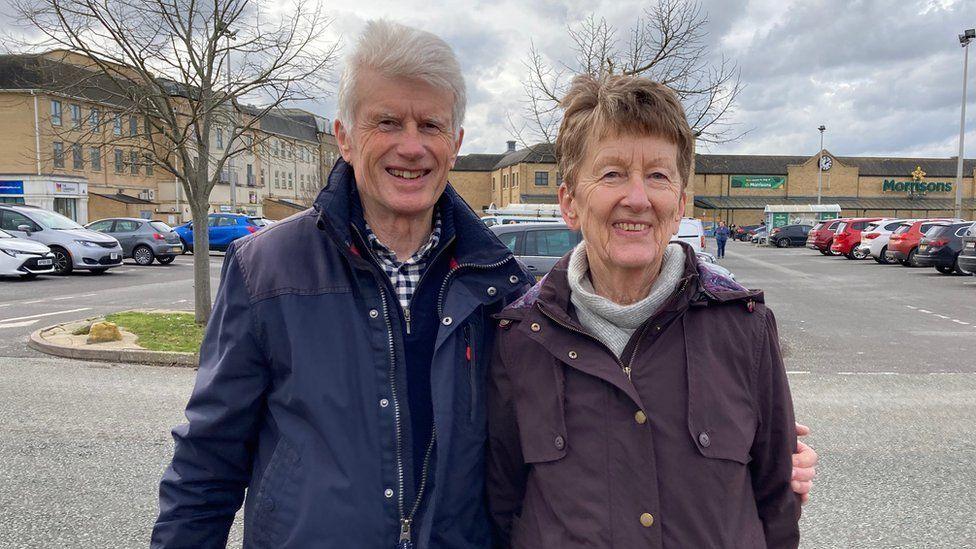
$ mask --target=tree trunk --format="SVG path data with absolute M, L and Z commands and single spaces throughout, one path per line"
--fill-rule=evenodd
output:
M 205 197 L 201 205 L 198 200 L 190 200 L 193 230 L 193 249 L 195 322 L 200 325 L 205 325 L 208 321 L 211 313 L 212 305 L 210 276 L 209 243 L 208 221 L 209 205 L 209 200 Z

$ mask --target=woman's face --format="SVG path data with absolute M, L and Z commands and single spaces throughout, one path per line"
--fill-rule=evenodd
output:
M 659 267 L 666 246 L 676 232 L 685 209 L 685 197 L 677 164 L 677 145 L 663 138 L 654 136 L 611 136 L 591 145 L 580 167 L 574 191 L 570 193 L 564 184 L 559 190 L 560 204 L 564 219 L 572 229 L 581 231 L 587 246 L 587 255 L 592 269 L 596 267 L 611 271 L 645 270 Z

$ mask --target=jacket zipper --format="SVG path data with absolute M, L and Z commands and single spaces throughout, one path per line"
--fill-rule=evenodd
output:
M 468 324 L 465 324 L 464 329 L 465 353 L 468 365 L 469 383 L 471 394 L 471 404 L 469 418 L 472 424 L 475 420 L 475 412 L 478 404 L 477 395 L 477 386 L 476 382 L 477 372 L 477 363 L 474 346 L 470 334 L 470 328 Z
M 443 246 L 439 246 L 439 249 L 437 253 L 427 264 L 427 268 L 425 268 L 414 290 L 418 289 L 426 277 L 430 267 L 434 265 L 447 248 L 452 244 L 455 238 L 452 236 Z M 411 296 L 410 302 L 409 302 L 407 307 L 403 309 L 406 331 L 407 335 L 411 334 L 411 310 L 413 297 Z
M 497 268 L 514 259 L 514 255 L 509 255 L 504 259 L 494 263 L 485 265 L 472 263 L 459 264 L 450 270 L 445 277 L 438 296 L 437 307 L 438 318 L 443 319 L 443 302 L 445 293 L 448 287 L 456 273 L 463 269 L 469 268 L 481 270 L 489 270 Z

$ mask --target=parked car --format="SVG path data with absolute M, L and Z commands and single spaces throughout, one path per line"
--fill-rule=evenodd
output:
M 732 236 L 733 239 L 736 239 L 744 242 L 749 241 L 756 230 L 764 226 L 759 224 L 754 225 L 748 225 L 737 227 L 735 232 Z
M 750 242 L 757 244 L 762 243 L 765 239 L 767 235 L 767 229 L 765 226 L 761 226 L 753 231 L 751 231 Z
M 916 264 L 921 267 L 935 267 L 940 273 L 948 275 L 953 274 L 964 274 L 965 270 L 959 265 L 958 259 L 963 245 L 962 238 L 971 233 L 971 229 L 976 226 L 973 222 L 965 221 L 965 222 L 934 226 L 924 235 L 919 244 L 915 259 Z
M 696 255 L 700 262 L 709 264 L 709 268 L 735 281 L 735 275 L 727 268 L 719 264 L 714 256 L 706 252 L 698 252 Z
M 849 218 L 838 224 L 834 232 L 830 249 L 834 253 L 842 255 L 851 260 L 858 259 L 863 259 L 868 256 L 857 250 L 860 244 L 862 231 L 866 228 L 868 224 L 881 220 L 876 218 Z
M 0 276 L 17 276 L 23 278 L 31 279 L 40 274 L 54 273 L 54 255 L 48 246 L 32 240 L 18 238 L 0 229 Z
M 682 218 L 679 227 L 677 234 L 671 237 L 671 241 L 682 241 L 688 243 L 694 249 L 696 253 L 702 251 L 706 248 L 704 228 L 702 221 L 696 218 Z
M 0 204 L 0 228 L 16 237 L 24 238 L 47 245 L 55 256 L 54 266 L 56 274 L 67 274 L 75 270 L 87 270 L 95 274 L 101 274 L 111 268 L 121 266 L 123 259 L 122 248 L 118 241 L 113 237 L 87 229 L 69 218 L 57 213 L 33 206 Z
M 138 265 L 149 265 L 155 260 L 164 265 L 171 263 L 175 257 L 183 252 L 183 248 L 180 237 L 174 230 L 165 223 L 160 221 L 137 218 L 108 218 L 89 223 L 86 228 L 111 236 L 117 239 L 122 246 L 124 258 L 133 258 Z
M 834 233 L 838 225 L 846 219 L 842 219 L 827 220 L 815 225 L 808 234 L 806 247 L 812 249 L 819 251 L 822 255 L 833 255 L 831 248 Z
M 971 227 L 968 231 L 967 235 L 962 238 L 962 248 L 958 258 L 958 264 L 959 268 L 966 272 L 976 275 L 976 227 Z
M 866 253 L 875 260 L 878 264 L 888 264 L 893 261 L 888 255 L 887 248 L 891 234 L 903 223 L 915 220 L 914 219 L 896 218 L 885 218 L 871 223 L 862 231 L 861 238 L 861 243 L 859 247 L 862 253 Z
M 936 225 L 945 225 L 963 220 L 940 218 L 938 219 L 926 219 L 903 223 L 891 234 L 888 245 L 888 255 L 894 260 L 907 267 L 914 267 L 918 266 L 916 261 L 917 249 L 923 235 Z
M 494 225 L 489 228 L 513 253 L 526 267 L 533 274 L 538 278 L 548 273 L 559 259 L 580 242 L 581 238 L 581 232 L 571 230 L 563 223 L 540 222 L 542 223 L 517 223 Z
M 256 217 L 239 214 L 220 213 L 208 215 L 209 249 L 219 251 L 225 251 L 232 241 L 256 232 L 266 225 L 258 225 L 265 219 Z M 191 221 L 178 226 L 174 229 L 181 239 L 185 251 L 192 252 L 194 247 L 194 229 Z
M 808 234 L 812 228 L 812 225 L 799 224 L 795 224 L 776 228 L 773 229 L 769 236 L 770 243 L 778 247 L 783 248 L 794 246 L 801 246 L 806 243 Z

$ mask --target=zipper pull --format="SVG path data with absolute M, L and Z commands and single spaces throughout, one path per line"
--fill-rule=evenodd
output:
M 624 372 L 627 376 L 629 378 L 627 379 L 632 381 L 631 377 L 631 373 L 632 371 L 630 366 L 625 366 L 623 369 Z
M 401 528 L 399 540 L 397 545 L 397 549 L 412 549 L 413 545 L 411 539 L 410 527 L 411 519 L 401 519 Z
M 404 316 L 406 327 L 406 333 L 409 334 L 411 333 L 411 319 L 410 308 L 404 308 Z
M 472 350 L 470 342 L 469 329 L 468 325 L 466 324 L 463 330 L 464 338 L 466 349 L 466 359 L 470 365 L 472 358 Z

